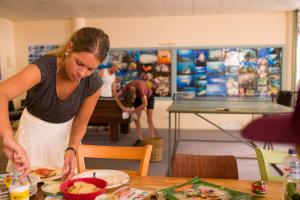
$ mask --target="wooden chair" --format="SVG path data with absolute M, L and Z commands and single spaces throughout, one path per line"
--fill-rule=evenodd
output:
M 192 155 L 176 154 L 173 161 L 172 176 L 177 177 L 193 177 L 197 176 L 200 178 L 210 178 L 231 179 L 238 179 L 238 171 L 237 164 L 236 160 L 234 156 L 218 155 Z
M 292 106 L 293 92 L 291 91 L 290 91 L 283 90 L 279 91 L 277 98 L 277 103 L 281 105 L 284 105 L 290 107 Z
M 256 148 L 256 152 L 259 168 L 261 176 L 261 180 L 268 181 L 283 181 L 283 176 L 279 175 L 271 175 L 269 169 L 271 164 L 281 164 L 283 163 L 286 156 L 288 156 L 288 153 L 284 151 L 265 150 L 260 148 Z
M 78 172 L 82 172 L 86 170 L 84 158 L 97 158 L 108 159 L 131 160 L 140 160 L 139 168 L 137 171 L 123 170 L 124 171 L 130 175 L 145 176 L 147 176 L 149 165 L 152 149 L 152 145 L 147 145 L 143 147 L 139 147 L 109 146 L 87 145 L 80 144 L 78 148 L 77 157 L 77 162 Z

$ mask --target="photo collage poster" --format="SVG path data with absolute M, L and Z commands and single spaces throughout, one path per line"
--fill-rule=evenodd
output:
M 115 64 L 119 64 L 120 68 L 117 73 L 117 82 L 119 82 L 122 87 L 129 82 L 133 80 L 143 80 L 147 82 L 148 87 L 152 88 L 155 96 L 162 97 L 171 97 L 171 75 L 172 61 L 171 50 L 161 50 L 110 50 L 109 59 L 110 65 Z
M 47 54 L 49 52 L 53 51 L 59 47 L 59 45 L 32 45 L 28 47 L 29 55 L 28 62 L 31 63 L 36 60 L 40 57 Z
M 193 94 L 195 96 L 270 96 L 271 94 L 277 94 L 281 87 L 282 57 L 282 47 L 273 48 L 222 48 L 200 49 L 179 49 L 176 51 L 177 67 L 177 91 Z

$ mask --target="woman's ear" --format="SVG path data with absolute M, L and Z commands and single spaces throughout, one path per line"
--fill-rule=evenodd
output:
M 67 51 L 71 52 L 73 48 L 73 44 L 70 40 L 70 42 L 68 42 L 67 47 Z

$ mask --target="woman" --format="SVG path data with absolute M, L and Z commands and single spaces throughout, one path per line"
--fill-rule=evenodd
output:
M 101 96 L 104 97 L 111 97 L 113 96 L 112 91 L 112 86 L 114 82 L 115 84 L 116 78 L 116 73 L 119 67 L 119 64 L 115 63 L 110 66 L 110 68 L 105 68 L 101 70 L 99 70 L 98 75 L 101 77 L 103 81 L 103 85 L 101 89 Z
M 50 55 L 44 56 L 26 67 L 20 72 L 0 84 L 0 120 L 1 122 L 0 133 L 3 139 L 5 153 L 12 162 L 17 170 L 23 171 L 23 176 L 29 172 L 30 168 L 29 163 L 33 166 L 46 166 L 63 167 L 63 174 L 64 178 L 68 179 L 72 177 L 74 173 L 76 164 L 76 150 L 86 131 L 88 121 L 93 111 L 100 94 L 101 80 L 95 71 L 100 62 L 104 60 L 107 54 L 109 47 L 109 38 L 102 30 L 90 27 L 86 27 L 75 32 L 62 51 L 57 52 Z M 16 140 L 13 136 L 13 132 L 8 119 L 8 101 L 16 97 L 27 91 L 25 110 L 23 112 L 16 135 Z
M 149 130 L 152 137 L 155 137 L 157 134 L 153 122 L 153 116 L 154 104 L 155 100 L 154 98 L 153 91 L 148 86 L 145 81 L 141 80 L 133 80 L 125 85 L 118 93 L 115 84 L 113 86 L 113 91 L 115 100 L 123 112 L 127 112 L 130 114 L 136 114 L 134 121 L 135 122 L 137 139 L 132 146 L 136 146 L 140 145 L 143 139 L 143 135 L 141 130 L 140 119 L 142 111 L 146 109 L 147 117 L 147 121 Z M 122 96 L 124 96 L 124 105 L 121 101 Z M 130 109 L 132 103 L 134 106 L 134 110 Z

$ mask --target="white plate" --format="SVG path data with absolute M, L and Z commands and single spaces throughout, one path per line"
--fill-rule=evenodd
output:
M 114 170 L 90 170 L 92 171 L 88 171 L 84 172 L 74 175 L 72 179 L 79 178 L 93 177 L 93 173 L 95 172 L 96 173 L 95 177 L 98 178 L 100 178 L 106 181 L 108 184 L 106 188 L 108 189 L 117 187 L 121 185 L 126 184 L 129 180 L 130 179 L 128 174 L 122 171 Z
M 51 169 L 56 171 L 56 175 L 52 176 L 48 178 L 42 178 L 32 171 L 31 173 L 30 171 L 30 174 L 36 176 L 40 178 L 40 181 L 38 182 L 43 182 L 53 180 L 58 179 L 62 177 L 62 169 L 57 167 L 43 166 L 41 167 L 32 167 L 31 170 L 35 170 L 40 168 L 44 168 Z
M 44 199 L 47 200 L 63 200 L 63 196 L 48 196 Z

